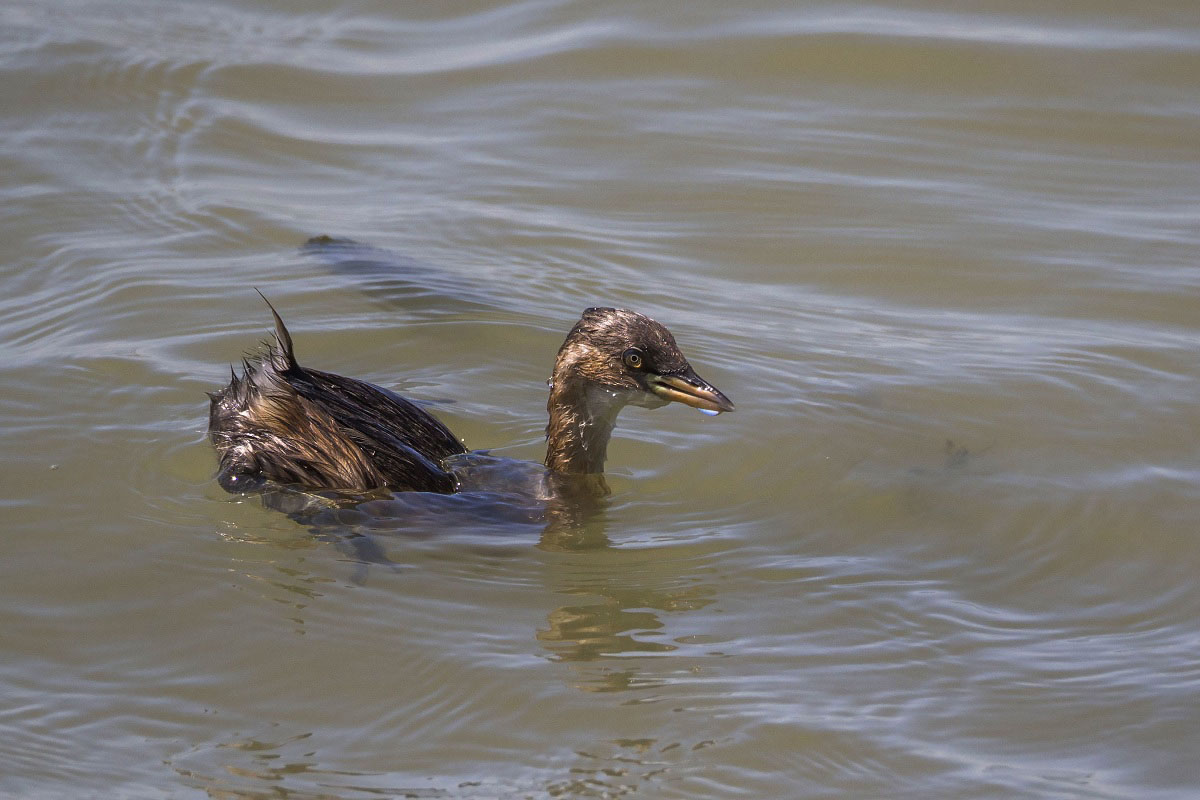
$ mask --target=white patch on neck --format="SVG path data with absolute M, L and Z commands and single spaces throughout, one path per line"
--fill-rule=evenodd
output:
M 588 414 L 592 420 L 604 420 L 611 426 L 622 408 L 629 403 L 637 392 L 591 384 L 585 388 L 585 401 Z

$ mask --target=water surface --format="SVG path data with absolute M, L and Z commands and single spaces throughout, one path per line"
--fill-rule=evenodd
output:
M 1185 798 L 1200 791 L 1200 541 L 1200 266 L 1200 16 L 1191 3 L 903 4 L 473 2 L 439 4 L 100 1 L 10 3 L 0 8 L 0 381 L 0 631 L 0 794 L 15 797 L 643 797 Z M 610 453 L 611 502 L 569 538 L 518 521 L 429 514 L 382 531 L 360 521 L 319 532 L 215 486 L 204 398 L 268 332 L 270 316 L 251 287 L 261 288 L 287 318 L 304 364 L 372 380 L 428 405 L 473 448 L 540 461 L 547 377 L 556 347 L 585 306 L 633 307 L 670 326 L 695 368 L 737 402 L 738 412 L 710 419 L 682 407 L 624 411 Z M 349 237 L 376 248 L 339 260 L 301 249 L 317 233 Z M 394 565 L 356 564 L 352 536 L 364 532 Z

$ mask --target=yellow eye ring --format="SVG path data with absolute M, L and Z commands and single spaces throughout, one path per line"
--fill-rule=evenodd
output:
M 642 368 L 644 361 L 641 351 L 636 348 L 629 348 L 622 354 L 623 361 L 627 367 L 634 369 L 638 369 Z

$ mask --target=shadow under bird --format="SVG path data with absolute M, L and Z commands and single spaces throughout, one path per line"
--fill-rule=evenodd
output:
M 211 394 L 209 435 L 220 459 L 218 483 L 229 492 L 259 491 L 271 484 L 355 494 L 378 491 L 454 493 L 467 488 L 455 462 L 468 450 L 440 420 L 400 395 L 363 381 L 301 366 L 296 359 L 291 337 L 278 312 L 267 302 L 275 321 L 275 340 L 256 361 L 245 361 L 242 377 L 233 372 L 229 386 Z M 606 491 L 602 478 L 606 449 L 619 411 L 628 404 L 654 408 L 676 401 L 711 414 L 735 410 L 733 404 L 724 394 L 696 374 L 665 327 L 641 313 L 615 308 L 588 308 L 568 334 L 555 359 L 548 403 L 547 451 L 541 475 L 557 486 L 577 476 L 594 478 L 599 491 Z

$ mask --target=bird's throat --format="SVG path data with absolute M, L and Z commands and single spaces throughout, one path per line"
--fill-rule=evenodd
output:
M 603 472 L 608 445 L 616 419 L 621 409 L 629 400 L 625 393 L 601 387 L 582 385 L 582 381 L 553 386 L 548 403 L 547 450 L 545 465 L 551 471 L 563 474 L 598 474 Z

